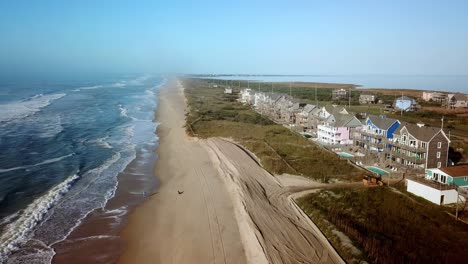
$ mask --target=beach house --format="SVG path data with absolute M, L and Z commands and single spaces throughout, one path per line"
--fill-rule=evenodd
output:
M 400 125 L 400 121 L 392 118 L 389 118 L 384 115 L 377 116 L 375 115 L 368 115 L 366 119 L 364 120 L 363 125 L 360 130 L 356 130 L 354 138 L 355 138 L 355 145 L 359 146 L 365 149 L 370 151 L 383 152 L 385 148 L 388 148 L 386 139 L 392 139 L 394 133 Z
M 425 92 L 427 91 L 423 92 L 422 97 L 423 100 L 429 102 L 429 101 L 433 102 L 442 103 L 446 103 L 448 98 L 446 93 L 436 92 Z
M 394 104 L 394 109 L 398 111 L 414 111 L 417 109 L 417 105 L 416 100 L 410 97 L 406 96 L 402 96 L 395 99 Z
M 467 95 L 461 93 L 458 93 L 454 94 L 450 94 L 449 97 L 449 106 L 452 108 L 467 108 L 468 106 L 468 99 Z
M 377 98 L 376 95 L 366 94 L 361 94 L 359 97 L 359 103 L 362 104 L 375 104 L 377 102 Z
M 359 127 L 363 124 L 353 115 L 348 113 L 342 113 L 336 112 L 329 115 L 324 122 L 317 127 L 318 130 L 317 135 L 318 141 L 323 144 L 330 145 L 346 145 L 354 143 L 351 137 L 352 129 Z
M 468 189 L 468 165 L 459 165 L 461 166 L 456 166 L 436 168 L 432 168 L 426 169 L 426 179 L 432 180 L 444 184 L 451 184 L 455 185 L 459 187 L 466 188 Z
M 468 165 L 460 165 L 462 166 L 457 166 L 426 169 L 425 178 L 421 179 L 421 178 L 412 177 L 406 180 L 407 186 L 407 191 L 424 198 L 427 200 L 439 205 L 450 204 L 460 202 L 465 202 L 468 188 Z
M 440 128 L 427 126 L 420 123 L 416 124 L 400 122 L 402 123 L 393 134 L 393 138 L 389 138 L 387 142 L 388 146 L 386 153 L 386 157 L 392 164 L 401 165 L 415 169 L 436 168 L 447 167 L 448 153 L 450 141 L 444 131 Z
M 295 125 L 296 123 L 296 115 L 301 112 L 304 107 L 306 104 L 301 102 L 300 100 L 293 98 L 292 97 L 289 101 L 288 107 L 287 108 L 283 108 L 281 113 L 282 117 L 282 120 L 283 124 L 291 125 Z
M 332 92 L 332 100 L 338 100 L 347 99 L 348 94 L 347 90 L 343 89 L 334 89 Z
M 303 130 L 300 132 L 311 132 L 309 131 L 308 131 L 310 127 L 314 125 L 313 122 L 309 122 L 314 119 L 308 117 L 312 115 L 312 111 L 316 108 L 318 108 L 314 105 L 310 104 L 306 104 L 302 109 L 300 112 L 296 113 L 296 126 L 301 130 Z

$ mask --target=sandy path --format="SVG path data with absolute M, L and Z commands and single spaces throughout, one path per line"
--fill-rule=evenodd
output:
M 153 195 L 149 200 L 135 210 L 129 218 L 129 223 L 122 233 L 123 238 L 127 243 L 127 247 L 120 259 L 121 263 L 246 263 L 245 255 L 232 203 L 225 184 L 211 160 L 204 145 L 204 141 L 200 141 L 188 138 L 183 127 L 185 122 L 185 103 L 182 89 L 177 89 L 174 84 L 165 86 L 160 92 L 160 99 L 158 111 L 158 120 L 161 124 L 158 128 L 158 134 L 160 138 L 160 145 L 158 151 L 160 158 L 156 165 L 155 172 L 160 181 L 160 187 L 157 194 Z M 177 191 L 184 191 L 180 195 Z
M 230 192 L 235 204 L 243 206 L 236 208 L 237 214 L 244 218 L 243 222 L 248 222 L 247 228 L 240 229 L 244 241 L 249 241 L 252 245 L 256 239 L 258 246 L 246 247 L 247 259 L 252 260 L 249 256 L 256 252 L 249 252 L 250 248 L 261 249 L 267 262 L 274 263 L 344 263 L 325 237 L 303 212 L 298 208 L 291 196 L 295 193 L 308 190 L 336 187 L 355 186 L 359 184 L 345 184 L 327 185 L 306 181 L 293 177 L 282 178 L 281 182 L 289 186 L 284 186 L 273 176 L 260 167 L 252 157 L 247 155 L 246 151 L 234 144 L 222 139 L 213 138 L 208 140 L 208 145 L 211 150 L 212 157 L 228 185 L 234 185 L 237 192 Z M 257 263 L 260 258 L 252 263 Z M 294 186 L 300 182 L 300 186 Z

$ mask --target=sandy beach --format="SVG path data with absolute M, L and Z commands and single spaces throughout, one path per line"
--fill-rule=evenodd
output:
M 160 123 L 157 134 L 160 138 L 160 144 L 157 150 L 160 158 L 156 163 L 155 174 L 160 180 L 160 186 L 156 194 L 136 209 L 130 217 L 128 226 L 123 230 L 122 235 L 127 245 L 126 250 L 120 259 L 120 263 L 246 263 L 245 256 L 231 200 L 225 186 L 201 141 L 186 136 L 184 127 L 185 121 L 185 101 L 182 89 L 170 84 L 161 89 L 157 119 Z
M 161 183 L 156 195 L 152 196 L 130 215 L 128 224 L 121 234 L 125 242 L 125 250 L 118 263 L 327 263 L 344 263 L 340 257 L 318 229 L 298 207 L 291 196 L 296 193 L 321 188 L 325 185 L 294 176 L 275 177 L 264 170 L 249 152 L 233 142 L 218 138 L 212 138 L 207 140 L 188 137 L 185 132 L 185 99 L 182 88 L 172 84 L 161 89 L 158 113 L 160 145 L 157 150 L 160 159 L 156 162 L 155 173 Z

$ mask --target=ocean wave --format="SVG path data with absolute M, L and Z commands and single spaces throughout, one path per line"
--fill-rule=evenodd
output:
M 64 127 L 62 125 L 62 118 L 58 115 L 55 115 L 51 116 L 41 116 L 40 118 L 36 119 L 35 120 L 35 121 L 39 126 L 40 131 L 38 132 L 37 136 L 41 138 L 50 138 L 55 136 L 64 131 Z
M 102 147 L 107 149 L 111 149 L 113 148 L 109 143 L 107 140 L 109 139 L 109 136 L 105 136 L 107 137 L 104 137 L 93 140 L 88 141 L 89 143 L 96 144 Z
M 128 109 L 126 108 L 121 104 L 119 104 L 119 108 L 120 114 L 122 117 L 126 117 L 129 118 L 128 113 Z
M 82 222 L 93 210 L 100 208 L 104 208 L 108 200 L 114 196 L 118 185 L 117 176 L 136 156 L 134 146 L 130 145 L 127 149 L 116 153 L 109 159 L 100 166 L 89 171 L 81 175 L 81 179 L 75 184 L 73 189 L 69 192 L 64 197 L 53 209 L 35 230 L 33 238 L 42 241 L 47 245 L 52 246 L 65 240 Z M 70 216 L 73 216 L 73 221 L 70 221 Z
M 20 211 L 22 210 L 18 211 L 1 219 L 0 222 L 0 226 L 1 226 L 11 223 L 14 219 L 18 217 L 22 211 Z M 0 201 L 1 203 L 1 199 Z
M 74 174 L 48 191 L 47 193 L 36 199 L 29 205 L 24 210 L 17 220 L 7 225 L 4 231 L 0 236 L 0 262 L 5 261 L 8 255 L 14 250 L 18 249 L 18 245 L 25 241 L 32 230 L 42 219 L 49 209 L 68 191 L 72 185 L 79 177 L 78 175 Z
M 104 87 L 101 85 L 95 85 L 93 86 L 88 86 L 82 87 L 72 90 L 74 92 L 78 92 L 82 90 L 91 90 L 98 89 Z
M 0 169 L 0 173 L 8 172 L 17 170 L 26 169 L 43 165 L 57 162 L 69 157 L 70 157 L 76 154 L 74 153 L 70 153 L 72 154 L 65 155 L 60 157 L 49 159 L 46 160 L 36 164 L 24 166 L 15 167 L 6 169 Z
M 122 82 L 117 82 L 111 85 L 111 87 L 120 88 L 124 87 L 126 86 L 126 82 L 124 81 L 120 81 Z
M 27 117 L 39 111 L 43 108 L 49 105 L 54 101 L 67 95 L 64 93 L 55 94 L 45 95 L 39 94 L 29 98 L 25 100 L 7 103 L 5 104 L 0 104 L 0 113 L 2 113 L 0 116 L 0 122 L 6 122 Z

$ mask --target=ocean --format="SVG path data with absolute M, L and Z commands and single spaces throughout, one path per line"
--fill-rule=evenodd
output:
M 247 80 L 269 82 L 311 82 L 334 83 L 340 83 L 360 85 L 363 88 L 403 89 L 431 90 L 436 91 L 457 92 L 468 93 L 468 75 L 382 75 L 377 74 L 373 75 L 292 75 L 264 76 L 244 75 L 228 76 L 206 77 L 211 78 L 225 80 Z
M 159 77 L 145 76 L 121 76 L 82 81 L 33 82 L 21 81 L 0 81 L 0 263 L 44 263 L 49 263 L 54 255 L 53 245 L 65 240 L 87 215 L 97 209 L 104 208 L 106 204 L 115 194 L 119 182 L 117 177 L 140 152 L 140 162 L 145 162 L 145 153 L 153 152 L 158 142 L 155 133 L 157 124 L 154 120 L 158 89 L 166 81 Z

